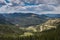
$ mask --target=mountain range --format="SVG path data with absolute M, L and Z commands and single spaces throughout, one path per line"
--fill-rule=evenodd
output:
M 60 40 L 60 0 L 0 0 L 0 40 Z
M 11 14 L 0 14 L 1 16 L 0 15 L 1 20 L 0 18 L 1 21 L 0 22 L 3 23 L 7 24 L 5 23 L 9 24 L 10 23 L 16 25 L 17 24 L 21 26 L 25 26 L 36 25 L 42 23 L 43 23 L 42 17 L 41 19 L 39 16 L 39 15 L 31 13 L 15 13 Z
M 40 15 L 32 13 L 8 13 L 10 14 L 3 13 L 5 14 L 0 14 L 0 24 L 9 24 L 16 25 L 17 24 L 22 27 L 27 26 L 33 26 L 44 23 L 45 22 L 51 18 L 60 18 L 60 15 L 59 17 L 60 14 L 43 14 Z
M 57 39 L 60 39 L 59 36 L 60 34 L 59 34 L 60 32 L 59 32 L 60 31 L 60 16 L 59 16 L 60 14 L 40 14 L 39 16 L 38 14 L 34 14 L 34 13 L 9 13 L 9 14 L 5 13 L 4 14 L 0 14 L 0 39 L 4 40 L 5 38 L 7 40 L 9 39 L 9 40 L 18 40 L 19 39 L 19 40 L 27 40 L 27 39 L 30 40 L 32 38 L 32 40 L 34 40 L 34 39 L 38 39 L 38 40 L 45 40 L 45 39 L 50 40 L 50 39 L 56 39 L 57 40 Z M 47 36 L 47 35 L 49 35 Z M 58 38 L 56 39 L 56 38 Z M 42 38 L 41 38 L 42 37 Z M 26 38 L 26 39 L 25 38 Z

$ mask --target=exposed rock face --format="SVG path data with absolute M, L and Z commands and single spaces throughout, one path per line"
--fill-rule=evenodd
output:
M 53 28 L 57 28 L 55 27 L 59 24 L 57 23 L 60 23 L 60 19 L 51 19 L 41 25 L 40 27 L 40 31 L 42 31 L 47 30 Z

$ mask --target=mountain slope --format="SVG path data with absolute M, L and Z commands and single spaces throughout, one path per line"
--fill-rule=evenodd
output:
M 31 36 L 23 36 L 18 39 L 21 39 L 22 38 L 22 40 L 24 40 L 25 39 L 25 40 L 28 40 L 29 39 L 29 40 L 60 40 L 60 22 L 57 22 L 57 24 L 55 25 L 57 27 L 56 29 L 54 28 L 40 32 L 35 32 L 35 33 L 33 33 L 34 35 L 31 35 Z M 58 24 L 58 25 L 57 24 Z M 26 38 L 26 39 L 25 38 Z
M 40 17 L 39 15 L 36 14 L 33 14 L 33 13 L 13 13 L 13 14 L 3 14 L 4 17 L 5 17 L 6 21 L 9 21 L 11 23 L 15 25 L 18 24 L 19 26 L 23 27 L 23 26 L 26 26 L 27 27 L 27 26 L 34 26 L 34 25 L 37 25 L 44 22 L 47 20 L 46 18 L 44 19 L 45 16 L 43 16 L 43 18 L 42 18 L 42 16 Z M 43 19 L 44 19 L 44 20 Z
M 0 15 L 0 24 L 12 24 L 8 21 L 7 21 L 5 17 L 1 14 Z
M 12 39 L 13 40 L 14 39 L 15 40 L 15 39 L 18 40 L 19 39 L 19 40 L 27 40 L 28 39 L 28 40 L 60 40 L 59 36 L 60 37 L 60 32 L 59 31 L 60 31 L 60 17 L 59 17 L 56 15 L 51 17 L 52 14 L 51 15 L 46 16 L 47 14 L 37 15 L 37 14 L 33 14 L 33 13 L 11 13 L 11 14 L 0 14 L 0 37 L 1 39 L 5 39 L 8 40 L 8 39 L 11 40 Z M 27 36 L 24 36 L 24 35 L 27 35 Z M 11 24 L 13 24 L 12 26 Z M 29 27 L 27 27 L 28 25 Z M 22 27 L 24 27 L 23 29 Z M 26 29 L 25 29 L 26 26 Z M 42 28 L 42 31 L 41 31 Z M 31 23 L 31 22 L 33 22 Z M 10 24 L 10 23 L 12 23 Z M 32 24 L 32 23 L 34 23 Z M 29 25 L 29 24 L 31 24 Z M 43 27 L 41 28 L 41 27 Z M 38 24 L 37 24 L 38 23 Z M 17 25 L 18 24 L 18 25 Z
M 60 14 L 42 14 L 40 15 L 32 13 L 10 13 L 8 14 L 0 14 L 0 24 L 3 23 L 7 24 L 11 24 L 16 25 L 16 24 L 21 27 L 23 27 L 26 26 L 24 27 L 31 26 L 35 26 L 43 23 L 50 19 L 60 18 Z

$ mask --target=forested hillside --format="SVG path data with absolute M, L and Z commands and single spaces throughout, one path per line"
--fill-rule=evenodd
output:
M 3 25 L 5 24 L 0 24 L 0 39 L 3 40 L 60 40 L 60 21 L 58 19 L 54 19 L 56 20 L 51 24 L 57 27 L 55 28 L 49 28 L 51 29 L 48 28 L 48 30 L 44 30 L 41 32 L 40 33 L 37 29 L 37 32 L 31 31 L 29 31 L 25 29 L 23 30 L 17 26 L 13 25 L 5 25 L 7 24 Z M 48 23 L 50 23 L 49 20 L 45 23 L 43 24 L 46 25 Z M 41 25 L 40 26 L 36 26 L 36 27 L 40 27 Z M 51 21 L 53 21 L 52 19 Z M 48 27 L 50 26 L 46 26 Z M 53 27 L 53 26 L 52 25 L 52 27 Z

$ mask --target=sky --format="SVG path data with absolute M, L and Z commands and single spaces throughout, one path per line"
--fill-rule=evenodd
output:
M 18 12 L 16 13 L 20 12 L 25 13 L 30 13 L 43 14 L 60 14 L 60 0 L 0 0 L 0 13 L 13 13 Z M 6 5 L 3 5 L 4 4 Z

